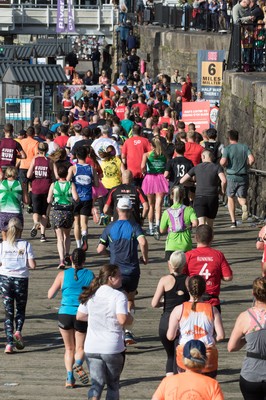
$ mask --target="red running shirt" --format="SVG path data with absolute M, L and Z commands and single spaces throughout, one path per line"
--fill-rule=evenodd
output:
M 184 268 L 183 273 L 189 276 L 199 275 L 203 276 L 206 282 L 206 293 L 213 295 L 218 297 L 220 293 L 220 287 L 222 278 L 228 278 L 233 275 L 232 271 L 229 265 L 222 252 L 212 248 L 208 247 L 199 247 L 186 253 L 186 259 L 187 263 Z M 220 303 L 219 298 L 213 298 L 207 301 L 213 305 L 219 305 Z
M 141 165 L 143 154 L 150 151 L 150 144 L 148 139 L 138 136 L 134 136 L 126 140 L 122 148 L 122 154 L 126 159 L 127 167 L 132 173 L 134 178 L 141 178 L 142 176 Z

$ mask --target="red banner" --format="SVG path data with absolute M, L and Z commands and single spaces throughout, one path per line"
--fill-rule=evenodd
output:
M 196 126 L 196 131 L 200 133 L 205 129 L 209 129 L 210 125 L 210 102 L 208 101 L 203 101 L 201 102 L 183 102 L 182 105 L 182 121 L 184 121 L 186 125 L 186 126 L 190 123 L 194 123 Z

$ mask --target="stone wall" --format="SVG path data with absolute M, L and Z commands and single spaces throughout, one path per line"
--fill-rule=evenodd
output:
M 230 34 L 225 35 L 210 33 L 203 33 L 194 31 L 188 32 L 167 29 L 151 26 L 139 26 L 140 43 L 139 56 L 147 62 L 147 69 L 151 76 L 155 76 L 161 72 L 172 75 L 175 69 L 179 69 L 181 75 L 191 74 L 192 79 L 195 83 L 197 75 L 197 54 L 198 50 L 226 50 L 228 53 L 230 42 Z
M 266 172 L 266 73 L 234 73 L 226 71 L 224 75 L 224 81 L 221 102 L 218 132 L 220 141 L 227 145 L 227 132 L 229 128 L 236 129 L 240 132 L 240 141 L 249 144 L 256 159 L 254 168 Z M 139 56 L 147 62 L 147 70 L 152 77 L 161 72 L 171 75 L 177 67 L 182 75 L 186 75 L 189 71 L 193 82 L 197 82 L 197 50 L 226 50 L 226 58 L 228 53 L 230 42 L 230 35 L 222 35 L 203 32 L 185 32 L 152 26 L 139 26 L 140 43 Z M 266 217 L 266 176 L 251 174 L 250 179 L 249 200 L 252 213 L 262 218 Z
M 240 141 L 249 145 L 255 157 L 256 161 L 253 168 L 262 171 L 266 171 L 266 73 L 234 73 L 227 70 L 224 74 L 218 129 L 220 139 L 227 145 L 227 133 L 228 129 L 235 129 L 239 131 L 240 137 Z M 266 217 L 266 172 L 264 177 L 259 174 L 250 174 L 250 186 L 249 191 L 250 207 L 252 213 L 262 218 Z

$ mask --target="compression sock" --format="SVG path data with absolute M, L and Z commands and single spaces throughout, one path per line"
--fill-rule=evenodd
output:
M 77 246 L 77 248 L 81 248 L 81 240 L 76 240 Z

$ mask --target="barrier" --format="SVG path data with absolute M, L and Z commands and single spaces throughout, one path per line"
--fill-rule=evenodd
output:
M 265 46 L 259 39 L 260 35 L 261 25 L 247 24 L 233 25 L 230 45 L 227 69 L 231 70 L 247 72 L 254 71 L 266 71 L 265 58 Z

